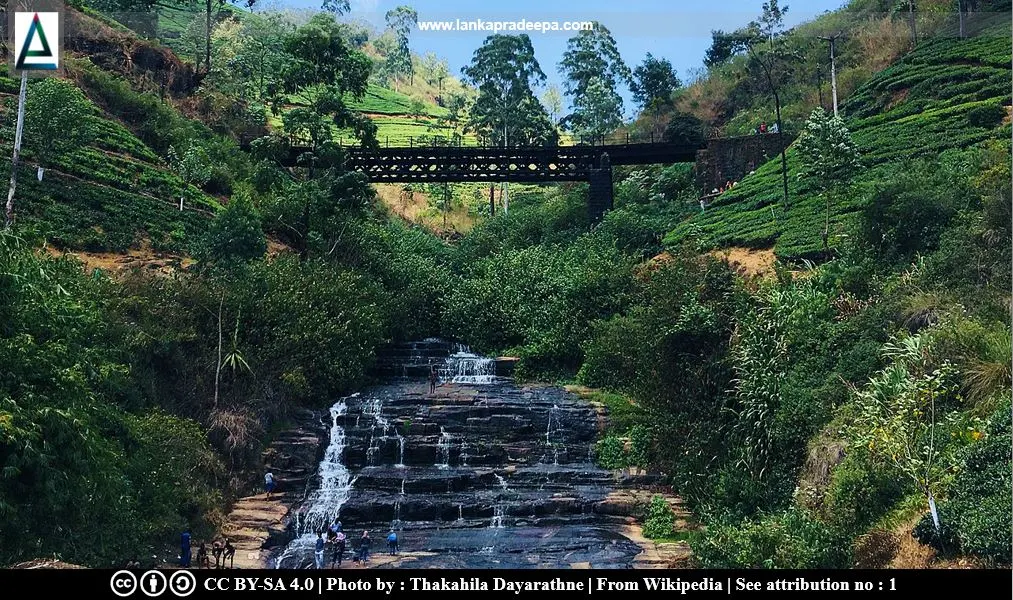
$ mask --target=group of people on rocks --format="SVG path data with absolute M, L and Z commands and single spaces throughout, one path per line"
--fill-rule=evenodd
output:
M 196 553 L 196 568 L 210 569 L 210 556 L 214 557 L 216 569 L 226 568 L 234 568 L 234 559 L 236 550 L 229 539 L 225 537 L 214 538 L 211 544 L 210 551 L 206 542 L 202 540 L 198 545 Z M 181 535 L 180 566 L 184 568 L 190 568 L 194 562 L 191 537 L 190 532 L 185 532 Z
M 330 545 L 330 568 L 341 567 L 349 540 L 343 531 L 341 521 L 336 519 L 324 532 L 318 532 L 314 547 L 314 564 L 317 569 L 324 569 L 326 564 L 327 550 Z M 358 539 L 358 546 L 352 556 L 352 561 L 364 565 L 368 560 L 372 542 L 368 529 L 364 531 Z M 392 557 L 397 554 L 399 550 L 398 536 L 392 528 L 386 538 L 389 553 Z
M 228 538 L 222 537 L 213 540 L 210 547 L 202 540 L 199 544 L 194 558 L 190 531 L 182 532 L 179 560 L 180 567 L 187 568 L 210 569 L 210 557 L 214 557 L 216 569 L 234 568 L 234 558 L 236 550 Z M 325 569 L 326 557 L 330 555 L 330 568 L 341 567 L 349 541 L 342 529 L 341 520 L 335 520 L 325 531 L 318 533 L 314 548 L 314 564 L 317 569 Z M 368 530 L 364 530 L 358 541 L 358 545 L 352 556 L 353 563 L 365 564 L 368 560 L 372 543 Z M 392 557 L 399 553 L 399 539 L 397 533 L 391 528 L 386 538 L 388 552 Z M 132 558 L 127 564 L 126 568 L 140 568 L 140 562 Z

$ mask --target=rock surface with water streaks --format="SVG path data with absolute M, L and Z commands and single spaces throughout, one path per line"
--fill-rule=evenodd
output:
M 642 538 L 632 516 L 641 512 L 651 493 L 643 491 L 657 483 L 650 474 L 608 471 L 594 466 L 592 452 L 601 422 L 598 409 L 575 395 L 553 386 L 519 386 L 496 375 L 496 360 L 480 358 L 459 347 L 434 348 L 428 346 L 387 354 L 412 363 L 411 376 L 435 368 L 441 384 L 430 394 L 428 382 L 403 378 L 339 400 L 331 409 L 329 441 L 312 490 L 290 519 L 291 542 L 273 551 L 273 565 L 288 569 L 312 565 L 315 536 L 338 518 L 350 540 L 357 540 L 364 529 L 372 532 L 372 566 L 500 568 L 552 567 L 616 568 L 669 566 L 689 555 L 684 543 L 668 545 L 667 549 Z M 401 552 L 397 557 L 384 557 L 387 533 L 393 528 L 398 533 Z M 349 543 L 347 560 L 357 543 Z M 383 368 L 397 371 L 392 362 Z

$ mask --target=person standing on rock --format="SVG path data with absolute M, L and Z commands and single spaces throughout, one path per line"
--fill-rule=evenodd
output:
M 437 376 L 435 368 L 430 364 L 429 383 L 429 393 L 434 394 L 436 389 L 437 383 Z
M 223 547 L 223 554 L 222 565 L 224 569 L 226 559 L 229 561 L 229 569 L 234 568 L 234 557 L 236 550 L 227 537 Z
M 359 543 L 359 562 L 363 565 L 367 561 L 371 543 L 371 539 L 368 530 L 364 530 Z
M 269 500 L 273 491 L 275 487 L 275 480 L 274 476 L 272 472 L 267 472 L 265 476 L 265 488 L 268 501 Z
M 322 532 L 318 533 L 317 539 L 315 543 L 315 565 L 316 569 L 321 570 L 324 568 L 324 554 L 325 544 Z
M 387 537 L 387 542 L 390 555 L 393 556 L 398 553 L 398 538 L 396 533 L 392 528 Z
M 346 536 L 340 529 L 336 532 L 333 544 L 334 544 L 334 551 L 332 556 L 331 567 L 333 570 L 335 562 L 339 568 L 341 566 L 346 546 Z
M 181 568 L 189 568 L 191 565 L 191 535 L 189 531 L 184 531 L 181 535 L 181 541 L 180 564 Z
M 221 539 L 215 539 L 212 544 L 212 554 L 215 559 L 216 565 L 216 569 L 220 569 L 222 565 L 221 561 L 223 550 L 223 545 Z

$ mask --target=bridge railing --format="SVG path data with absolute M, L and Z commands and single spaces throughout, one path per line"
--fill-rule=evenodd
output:
M 599 136 L 577 136 L 569 134 L 560 134 L 551 139 L 535 143 L 510 144 L 509 147 L 549 147 L 600 146 L 621 146 L 639 144 L 655 144 L 667 142 L 660 133 L 654 132 L 632 133 L 628 131 L 618 131 L 610 134 Z M 467 136 L 456 135 L 450 136 L 439 135 L 411 136 L 381 136 L 377 140 L 380 148 L 427 148 L 438 147 L 485 148 L 502 147 L 502 144 L 493 144 Z M 357 147 L 362 145 L 357 138 L 344 137 L 337 140 L 340 146 Z

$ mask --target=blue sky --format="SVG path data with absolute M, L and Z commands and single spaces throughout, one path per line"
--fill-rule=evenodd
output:
M 763 0 L 713 0 L 709 2 L 682 0 L 501 0 L 351 0 L 352 13 L 343 18 L 364 19 L 382 30 L 386 11 L 402 4 L 409 4 L 418 12 L 420 20 L 447 20 L 460 19 L 552 21 L 598 20 L 611 30 L 626 63 L 632 67 L 641 62 L 647 52 L 670 60 L 681 78 L 685 79 L 693 70 L 701 67 L 704 54 L 711 42 L 711 29 L 730 30 L 745 24 L 760 14 Z M 426 32 L 414 31 L 411 40 L 412 50 L 420 55 L 430 51 L 447 60 L 452 72 L 459 77 L 461 67 L 469 63 L 473 52 L 489 34 L 481 32 Z M 548 33 L 530 32 L 538 60 L 550 83 L 560 84 L 557 66 L 571 33 Z M 789 27 L 841 6 L 845 0 L 797 0 L 790 3 L 786 23 Z M 320 0 L 274 0 L 282 6 L 296 8 L 318 8 Z M 627 114 L 632 111 L 628 91 L 624 91 Z

